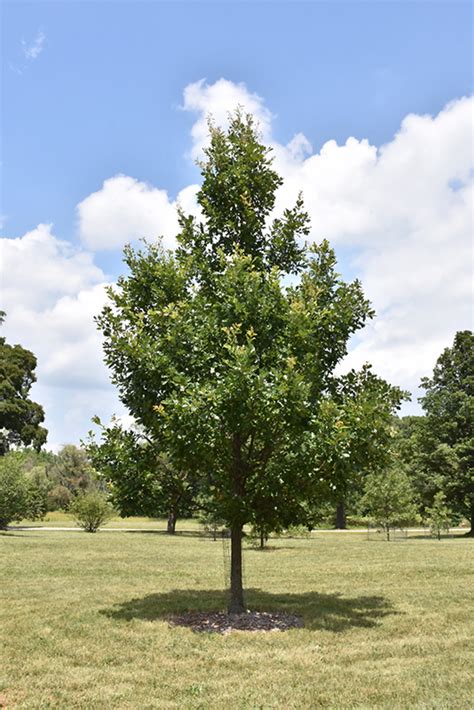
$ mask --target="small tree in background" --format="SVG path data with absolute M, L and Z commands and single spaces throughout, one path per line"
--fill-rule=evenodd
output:
M 361 506 L 369 515 L 375 524 L 383 529 L 389 541 L 392 528 L 403 527 L 418 520 L 417 510 L 414 500 L 414 493 L 409 480 L 405 472 L 394 466 L 389 469 L 369 474 L 365 481 L 364 494 L 361 500 Z
M 474 536 L 474 340 L 472 331 L 464 330 L 456 333 L 452 347 L 445 349 L 436 362 L 432 377 L 422 379 L 421 385 L 425 390 L 425 396 L 419 399 L 426 414 L 424 421 L 425 435 L 421 443 L 426 469 L 437 471 L 437 490 L 442 490 L 449 504 L 455 513 L 465 516 L 472 523 L 469 535 Z
M 36 380 L 35 372 L 37 361 L 33 353 L 19 345 L 9 345 L 4 338 L 0 336 L 0 455 L 5 454 L 11 447 L 30 446 L 38 452 L 47 439 L 47 430 L 41 426 L 44 419 L 44 412 L 41 406 L 28 397 L 32 385 Z M 5 312 L 0 311 L 0 326 L 5 318 Z
M 225 530 L 225 522 L 220 518 L 213 513 L 202 510 L 198 514 L 197 518 L 199 522 L 202 526 L 205 532 L 210 534 L 213 540 L 216 541 L 219 535 L 223 534 Z
M 78 526 L 82 527 L 87 532 L 94 533 L 111 518 L 112 518 L 115 512 L 111 504 L 107 501 L 107 496 L 99 491 L 90 491 L 76 497 L 70 506 L 69 510 L 72 514 Z
M 44 517 L 47 507 L 47 489 L 37 481 L 34 468 L 31 475 L 25 471 L 23 459 L 20 452 L 10 452 L 0 458 L 0 529 L 6 529 L 9 524 L 14 521 L 19 521 L 25 518 L 32 520 Z
M 58 453 L 48 467 L 48 476 L 55 487 L 60 488 L 57 492 L 59 499 L 66 497 L 61 489 L 65 488 L 70 492 L 70 498 L 97 487 L 97 482 L 95 472 L 88 458 L 87 452 L 84 449 L 72 444 L 66 444 Z
M 434 499 L 432 507 L 426 509 L 427 519 L 432 535 L 436 536 L 440 541 L 442 532 L 448 533 L 453 521 L 453 512 L 446 504 L 446 495 L 440 490 L 434 497 Z
M 167 518 L 167 534 L 175 534 L 177 518 L 187 515 L 197 507 L 195 503 L 195 482 L 192 475 L 187 474 L 173 466 L 167 457 L 153 439 L 141 430 L 125 430 L 115 421 L 108 427 L 101 424 L 99 417 L 94 417 L 93 422 L 101 427 L 101 439 L 99 443 L 90 431 L 86 447 L 88 455 L 99 475 L 107 485 L 114 504 L 122 516 L 137 515 Z

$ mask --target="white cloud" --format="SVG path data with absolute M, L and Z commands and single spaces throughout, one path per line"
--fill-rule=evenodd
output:
M 226 123 L 228 112 L 240 105 L 256 114 L 265 140 L 274 147 L 275 165 L 285 181 L 277 196 L 277 211 L 292 204 L 301 189 L 312 220 L 311 239 L 329 238 L 338 252 L 351 253 L 352 263 L 343 262 L 342 268 L 357 273 L 378 314 L 376 319 L 355 338 L 344 368 L 370 361 L 379 374 L 414 392 L 422 375 L 429 374 L 441 350 L 452 343 L 455 331 L 471 327 L 472 221 L 472 127 L 473 99 L 465 98 L 452 102 L 436 116 L 407 116 L 394 138 L 381 148 L 366 140 L 349 137 L 342 146 L 331 140 L 314 152 L 306 136 L 298 133 L 285 145 L 277 143 L 271 133 L 272 117 L 261 98 L 247 91 L 246 86 L 221 79 L 211 86 L 202 81 L 188 86 L 184 93 L 184 109 L 198 114 L 191 132 L 192 156 L 199 156 L 205 141 L 206 115 L 212 111 L 216 123 Z M 75 249 L 54 236 L 50 225 L 41 225 L 21 238 L 2 240 L 3 281 L 2 286 L 3 307 L 8 314 L 4 332 L 9 341 L 20 342 L 38 355 L 37 399 L 45 405 L 53 443 L 77 442 L 90 427 L 90 418 L 95 412 L 106 422 L 113 412 L 124 415 L 102 362 L 101 339 L 92 319 L 104 302 L 105 275 L 94 263 L 90 251 Z M 173 200 L 165 190 L 122 174 L 105 180 L 101 188 L 78 204 L 79 229 L 84 246 L 92 250 L 116 249 L 143 236 L 152 241 L 162 234 L 166 246 L 172 248 L 178 230 L 176 208 L 179 203 L 186 213 L 200 214 L 196 201 L 197 185 L 186 186 Z
M 247 112 L 253 114 L 257 121 L 264 141 L 268 141 L 271 134 L 271 122 L 272 116 L 269 110 L 265 107 L 263 99 L 254 93 L 249 92 L 244 83 L 235 83 L 221 78 L 213 84 L 207 84 L 204 79 L 186 86 L 183 96 L 183 110 L 198 113 L 199 117 L 192 127 L 191 132 L 193 144 L 191 151 L 192 159 L 201 158 L 203 147 L 207 144 L 208 136 L 208 116 L 219 126 L 227 126 L 229 114 L 240 106 Z
M 27 61 L 32 61 L 36 59 L 41 54 L 46 37 L 43 31 L 39 29 L 34 39 L 28 44 L 23 38 L 21 41 L 22 51 L 24 56 Z
M 349 247 L 355 253 L 354 266 L 379 316 L 359 338 L 347 361 L 354 367 L 369 359 L 382 375 L 414 392 L 422 375 L 428 375 L 442 349 L 451 344 L 456 330 L 472 327 L 472 236 L 473 232 L 472 197 L 472 124 L 473 100 L 465 98 L 450 104 L 436 116 L 408 116 L 392 141 L 379 149 L 363 140 L 349 139 L 343 147 L 327 142 L 317 154 L 295 164 L 286 159 L 285 148 L 279 150 L 278 165 L 287 179 L 278 199 L 279 206 L 293 199 L 298 190 L 302 190 L 313 222 L 313 238 L 328 237 L 335 246 Z
M 161 237 L 166 248 L 172 248 L 176 246 L 175 238 L 179 230 L 177 210 L 177 204 L 181 204 L 185 210 L 196 214 L 197 208 L 195 197 L 198 187 L 192 185 L 185 188 L 178 195 L 175 202 L 170 200 L 166 191 L 124 175 L 118 175 L 104 181 L 102 188 L 85 198 L 77 207 L 80 237 L 86 246 L 95 250 L 105 250 L 121 248 L 127 243 L 143 239 L 154 241 Z
M 102 340 L 94 320 L 106 301 L 106 276 L 94 263 L 90 253 L 73 249 L 71 245 L 58 239 L 52 234 L 51 225 L 40 225 L 19 239 L 0 239 L 0 250 L 2 257 L 1 307 L 8 314 L 1 334 L 11 343 L 18 343 L 33 351 L 37 358 L 37 384 L 32 387 L 32 397 L 45 407 L 46 425 L 51 434 L 47 444 L 56 448 L 65 443 L 80 440 L 90 427 L 90 419 L 95 414 L 110 416 L 110 405 L 118 412 L 123 411 L 109 382 L 109 374 L 102 360 Z
M 471 295 L 472 283 L 473 98 L 464 98 L 451 102 L 436 116 L 407 115 L 394 139 L 379 148 L 367 140 L 349 137 L 343 146 L 329 140 L 315 154 L 305 135 L 296 134 L 286 146 L 276 142 L 271 133 L 271 116 L 261 98 L 249 92 L 244 85 L 221 80 L 210 86 L 201 81 L 186 87 L 184 107 L 199 114 L 192 130 L 193 155 L 199 155 L 205 140 L 206 114 L 212 113 L 218 123 L 225 124 L 227 112 L 240 104 L 255 114 L 261 125 L 264 138 L 274 148 L 275 166 L 285 181 L 277 197 L 276 212 L 294 203 L 298 192 L 302 192 L 312 223 L 311 239 L 329 238 L 333 245 L 353 254 L 352 270 L 357 272 L 378 314 L 375 321 L 356 337 L 344 366 L 359 366 L 366 360 L 371 361 L 380 374 L 412 391 L 416 390 L 420 377 L 429 373 L 442 349 L 451 344 L 456 330 L 472 327 Z
M 54 304 L 59 296 L 77 294 L 80 290 L 105 279 L 102 271 L 94 264 L 92 254 L 74 249 L 70 243 L 57 239 L 52 232 L 52 225 L 41 224 L 20 238 L 0 239 L 0 254 L 3 274 L 1 295 L 4 309 L 8 312 L 12 309 L 22 306 L 40 309 Z
M 104 181 L 102 188 L 85 198 L 77 207 L 79 218 L 79 229 L 82 240 L 87 246 L 96 250 L 121 248 L 125 243 L 144 238 L 154 240 L 160 236 L 164 237 L 165 246 L 174 247 L 174 237 L 178 230 L 176 211 L 165 190 L 161 190 L 126 175 L 118 175 Z

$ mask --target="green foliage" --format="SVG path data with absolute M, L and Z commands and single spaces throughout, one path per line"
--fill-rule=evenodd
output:
M 13 446 L 31 446 L 38 451 L 46 441 L 47 431 L 41 424 L 45 418 L 43 408 L 28 397 L 32 385 L 36 380 L 35 371 L 37 362 L 33 353 L 19 345 L 9 345 L 4 338 L 0 336 L 0 455 L 4 454 Z M 0 325 L 3 321 L 5 313 L 0 310 Z
M 115 512 L 112 506 L 108 501 L 107 496 L 99 491 L 91 491 L 79 495 L 74 499 L 70 506 L 69 510 L 72 514 L 78 526 L 82 527 L 87 532 L 94 533 L 113 516 Z
M 195 487 L 193 477 L 174 467 L 153 440 L 138 431 L 125 431 L 116 423 L 109 427 L 103 426 L 97 417 L 94 422 L 101 427 L 101 439 L 98 443 L 91 431 L 87 445 L 87 453 L 95 469 L 106 484 L 111 494 L 114 504 L 123 516 L 134 515 L 143 515 L 155 517 L 172 515 L 176 518 L 188 515 L 194 506 Z
M 69 499 L 79 494 L 97 487 L 96 475 L 85 450 L 72 444 L 68 444 L 63 447 L 54 458 L 48 467 L 48 476 L 53 483 L 57 490 L 57 494 L 64 502 L 67 497 L 62 489 L 69 491 Z
M 333 370 L 347 352 L 347 340 L 374 315 L 358 281 L 345 283 L 336 270 L 336 258 L 327 241 L 308 247 L 302 243 L 310 228 L 301 198 L 281 218 L 271 221 L 276 190 L 282 181 L 272 168 L 268 149 L 260 144 L 251 118 L 235 113 L 227 133 L 211 126 L 211 141 L 202 166 L 203 184 L 197 198 L 203 213 L 202 221 L 181 214 L 177 253 L 172 254 L 153 244 L 142 251 L 124 250 L 128 275 L 119 279 L 117 287 L 108 289 L 110 302 L 97 320 L 105 338 L 105 358 L 123 401 L 154 448 L 166 454 L 173 468 L 198 481 L 199 493 L 212 502 L 212 512 L 232 529 L 236 552 L 244 523 L 271 530 L 306 521 L 308 506 L 342 488 L 349 471 L 369 456 L 374 467 L 385 457 L 386 428 L 374 425 L 397 405 L 404 394 L 374 377 L 368 368 L 339 380 Z M 294 274 L 293 286 L 285 286 L 283 276 Z
M 222 535 L 225 530 L 225 522 L 221 519 L 211 512 L 201 511 L 198 514 L 197 519 L 205 532 L 211 535 L 214 541 L 216 541 L 218 536 Z
M 71 491 L 63 485 L 59 484 L 53 486 L 48 492 L 48 511 L 67 510 L 73 498 Z
M 24 518 L 33 519 L 43 517 L 47 507 L 47 489 L 43 484 L 41 477 L 41 472 L 36 469 L 26 470 L 21 452 L 9 452 L 0 458 L 0 529 L 4 529 L 13 521 L 19 521 Z
M 366 477 L 363 496 L 361 500 L 361 508 L 367 512 L 374 523 L 385 531 L 388 540 L 390 540 L 390 530 L 396 527 L 403 527 L 411 523 L 417 522 L 419 518 L 414 500 L 414 493 L 406 473 L 400 468 L 394 466 L 386 470 L 372 473 Z
M 453 521 L 453 514 L 449 507 L 446 504 L 446 497 L 443 492 L 439 491 L 434 497 L 433 506 L 426 509 L 427 519 L 432 535 L 440 539 L 443 531 L 448 533 Z
M 456 333 L 452 347 L 445 349 L 438 359 L 431 378 L 424 378 L 421 386 L 427 391 L 420 401 L 426 413 L 423 428 L 426 437 L 421 443 L 422 457 L 425 469 L 433 472 L 437 478 L 436 485 L 445 493 L 447 500 L 454 511 L 470 519 L 473 532 L 474 528 L 474 339 L 472 331 L 461 331 Z

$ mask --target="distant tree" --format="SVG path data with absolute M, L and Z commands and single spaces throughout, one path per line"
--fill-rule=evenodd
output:
M 199 522 L 202 526 L 205 532 L 209 533 L 212 537 L 215 542 L 219 534 L 223 533 L 225 529 L 225 521 L 224 521 L 211 512 L 207 512 L 201 509 L 198 513 L 197 518 Z
M 181 213 L 177 252 L 172 254 L 153 244 L 144 251 L 124 250 L 129 275 L 118 279 L 117 288 L 109 289 L 110 302 L 98 320 L 105 337 L 105 358 L 124 404 L 160 450 L 166 452 L 174 470 L 199 479 L 199 491 L 212 500 L 213 511 L 231 530 L 231 591 L 229 612 L 245 612 L 242 578 L 242 541 L 244 524 L 274 528 L 292 516 L 297 524 L 305 503 L 319 498 L 337 487 L 347 468 L 333 466 L 334 447 L 349 448 L 351 438 L 337 415 L 338 405 L 332 398 L 335 367 L 346 354 L 348 340 L 373 314 L 359 282 L 345 283 L 336 270 L 335 254 L 326 241 L 308 248 L 303 242 L 310 228 L 301 197 L 278 218 L 272 219 L 276 193 L 283 181 L 273 169 L 268 149 L 260 143 L 252 119 L 238 112 L 231 117 L 227 132 L 211 126 L 209 147 L 201 167 L 203 181 L 197 199 L 204 216 L 199 220 Z M 284 281 L 291 274 L 291 286 Z
M 95 473 L 85 450 L 73 444 L 66 444 L 58 453 L 49 469 L 49 475 L 57 484 L 65 487 L 74 495 L 84 492 L 94 486 L 95 480 Z
M 438 359 L 431 378 L 424 378 L 421 385 L 427 393 L 419 400 L 426 414 L 423 425 L 425 437 L 421 445 L 426 469 L 436 472 L 438 486 L 446 496 L 447 502 L 454 512 L 465 516 L 471 523 L 470 535 L 474 535 L 474 334 L 467 330 L 456 333 L 452 347 L 445 349 Z
M 368 514 L 375 524 L 385 531 L 387 540 L 390 540 L 390 531 L 397 527 L 403 527 L 418 520 L 417 508 L 414 502 L 414 493 L 406 473 L 395 465 L 388 469 L 369 474 L 366 478 L 363 496 L 361 500 L 361 508 Z
M 114 514 L 113 506 L 109 503 L 106 495 L 100 491 L 94 490 L 80 494 L 74 499 L 69 508 L 78 526 L 82 527 L 87 532 L 94 533 L 110 519 Z
M 54 511 L 59 510 L 67 510 L 73 499 L 73 495 L 70 490 L 61 484 L 58 484 L 51 487 L 48 492 L 48 510 Z
M 43 408 L 28 397 L 32 385 L 36 380 L 35 372 L 37 361 L 33 353 L 19 345 L 9 345 L 4 338 L 0 336 L 0 455 L 4 455 L 12 447 L 23 446 L 31 446 L 38 451 L 45 442 L 47 437 L 47 430 L 40 425 L 44 420 L 44 413 Z M 5 313 L 0 310 L 0 326 L 4 321 Z
M 133 430 L 126 431 L 116 423 L 108 427 L 102 425 L 97 416 L 94 420 L 101 428 L 101 439 L 99 443 L 91 432 L 86 446 L 88 455 L 98 473 L 109 488 L 115 506 L 123 516 L 134 515 L 146 515 L 152 517 L 167 517 L 167 534 L 175 534 L 177 517 L 183 517 L 195 508 L 194 498 L 196 491 L 192 477 L 173 467 L 167 457 L 143 431 Z
M 428 524 L 433 535 L 434 535 L 440 540 L 442 532 L 449 532 L 453 519 L 453 513 L 446 504 L 446 497 L 443 492 L 440 491 L 435 495 L 432 507 L 426 510 Z
M 19 521 L 25 518 L 30 519 L 42 518 L 47 509 L 45 488 L 37 480 L 34 469 L 29 472 L 25 470 L 21 455 L 16 452 L 9 452 L 0 458 L 0 529 L 5 529 L 13 521 Z
M 346 525 L 346 501 L 354 508 L 358 503 L 362 495 L 365 475 L 379 471 L 389 466 L 394 454 L 394 444 L 396 433 L 394 427 L 394 414 L 403 399 L 409 399 L 409 393 L 392 386 L 372 372 L 370 366 L 366 365 L 359 372 L 351 371 L 336 381 L 333 393 L 333 401 L 337 407 L 335 410 L 337 435 L 330 440 L 331 449 L 328 453 L 328 462 L 333 468 L 333 479 L 337 484 L 332 491 L 332 496 L 336 509 L 336 528 L 344 529 Z

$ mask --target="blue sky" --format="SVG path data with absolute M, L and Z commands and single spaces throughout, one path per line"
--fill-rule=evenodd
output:
M 427 151 L 423 152 L 426 168 L 468 187 L 463 154 L 473 150 L 466 138 L 466 103 L 434 120 L 449 104 L 472 94 L 472 4 L 468 2 L 151 2 L 3 2 L 2 200 L 3 230 L 7 250 L 12 243 L 20 260 L 19 239 L 41 224 L 50 224 L 54 239 L 71 243 L 77 250 L 68 254 L 47 236 L 53 268 L 66 268 L 71 284 L 77 274 L 77 294 L 58 285 L 44 302 L 46 311 L 64 306 L 63 298 L 77 299 L 102 280 L 111 281 L 119 274 L 121 246 L 104 246 L 91 222 L 105 203 L 103 182 L 120 174 L 158 190 L 166 190 L 171 203 L 181 190 L 199 181 L 199 174 L 190 156 L 198 143 L 192 131 L 208 107 L 223 106 L 218 96 L 232 95 L 259 96 L 259 106 L 269 123 L 268 140 L 283 151 L 295 134 L 303 134 L 311 145 L 298 160 L 307 191 L 325 192 L 319 177 L 307 182 L 317 160 L 303 167 L 304 158 L 317 155 L 329 140 L 343 147 L 350 136 L 375 148 L 394 143 L 391 152 L 411 150 L 413 157 L 421 144 L 418 132 L 424 125 Z M 365 180 L 372 153 L 360 143 L 340 154 L 334 151 L 323 159 L 348 195 L 343 205 L 332 205 L 337 214 L 354 209 L 341 226 L 321 220 L 340 254 L 345 275 L 367 277 L 371 298 L 380 293 L 374 274 L 389 263 L 400 270 L 403 291 L 404 265 L 420 258 L 420 249 L 397 256 L 385 251 L 357 210 L 360 199 L 352 195 L 350 174 L 344 180 L 334 166 L 342 161 L 348 166 L 354 153 L 354 180 Z M 22 304 L 21 289 L 28 290 L 29 273 L 24 273 L 24 283 L 15 285 L 15 301 L 9 301 L 8 282 L 4 288 L 9 318 L 7 333 L 40 352 L 45 381 L 37 396 L 56 411 L 48 413 L 54 446 L 74 437 L 95 412 L 79 403 L 68 427 L 65 401 L 77 398 L 77 387 L 60 376 L 55 379 L 48 352 L 36 342 L 24 311 L 15 314 L 15 305 Z M 458 308 L 457 294 L 447 303 L 432 307 L 444 313 L 445 327 L 434 338 L 431 349 L 416 370 L 432 368 L 435 349 L 453 339 L 454 328 L 467 327 L 467 310 L 453 320 L 449 309 Z M 424 207 L 382 224 L 385 235 L 411 219 L 415 236 L 422 214 L 440 198 L 434 180 L 431 194 L 421 196 Z M 457 238 L 466 250 L 466 214 L 451 202 L 444 213 L 447 233 L 462 212 L 464 221 Z M 405 147 L 393 140 L 409 114 L 433 116 L 433 123 L 409 124 Z M 390 168 L 382 165 L 374 185 L 405 182 L 393 156 L 390 161 L 393 178 L 385 177 Z M 410 338 L 400 327 L 394 335 L 388 318 L 376 337 L 387 343 Z M 381 313 L 405 313 L 403 299 L 393 295 L 376 308 Z M 106 384 L 89 383 L 93 389 L 108 391 L 100 406 L 103 415 L 114 402 Z M 185 102 L 184 89 L 204 78 L 196 100 Z M 427 155 L 439 151 L 435 131 L 447 158 L 431 165 Z M 100 193 L 96 207 L 87 201 L 87 213 L 76 208 L 93 193 Z M 414 301 L 409 291 L 418 274 L 412 272 L 407 281 L 407 304 Z M 130 182 L 120 187 L 128 197 L 138 186 Z M 56 334 L 55 348 L 74 344 Z M 282 156 L 290 181 L 296 172 Z M 445 277 L 456 279 L 458 265 L 453 265 Z M 400 384 L 415 386 L 413 372 Z M 418 317 L 426 323 L 433 315 L 421 310 Z M 440 277 L 433 265 L 433 290 Z M 39 285 L 38 304 L 48 288 Z M 76 378 L 85 390 L 88 379 Z M 145 193 L 151 202 L 159 193 Z M 311 215 L 317 232 L 318 214 Z M 346 225 L 361 223 L 358 231 Z M 114 207 L 107 202 L 105 216 Z

